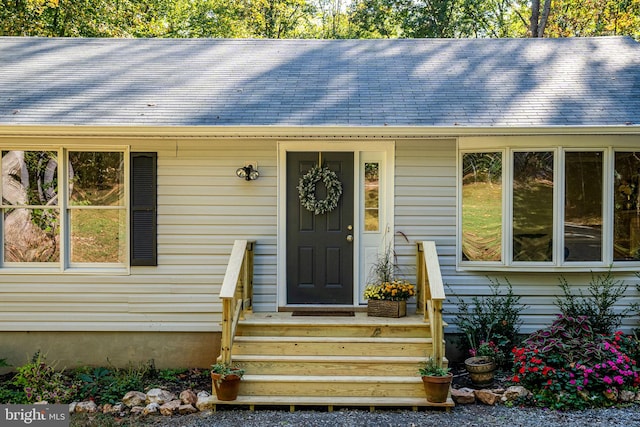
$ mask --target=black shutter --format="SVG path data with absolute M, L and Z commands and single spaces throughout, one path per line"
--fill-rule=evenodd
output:
M 131 169 L 130 183 L 131 205 L 130 266 L 157 266 L 157 180 L 156 176 L 157 162 L 157 153 L 131 153 L 130 165 Z

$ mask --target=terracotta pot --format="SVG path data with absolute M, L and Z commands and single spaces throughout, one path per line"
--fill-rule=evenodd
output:
M 426 396 L 428 401 L 434 403 L 443 403 L 447 401 L 452 380 L 453 374 L 449 373 L 447 376 L 422 376 L 422 378 Z
M 483 356 L 479 356 L 477 357 L 472 357 L 465 360 L 465 367 L 470 376 L 472 383 L 477 386 L 482 387 L 493 385 L 496 366 L 495 361 L 491 358 Z
M 231 401 L 236 400 L 238 395 L 240 385 L 241 377 L 238 375 L 232 374 L 226 375 L 225 379 L 221 379 L 221 375 L 216 373 L 211 372 L 211 375 L 213 387 L 217 396 L 218 400 L 223 401 Z

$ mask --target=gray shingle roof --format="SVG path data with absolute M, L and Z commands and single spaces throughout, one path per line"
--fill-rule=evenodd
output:
M 392 40 L 235 40 L 213 39 L 93 39 L 0 38 L 0 125 L 215 126 L 405 126 L 518 127 L 640 125 L 640 45 L 627 37 L 552 39 L 439 39 Z

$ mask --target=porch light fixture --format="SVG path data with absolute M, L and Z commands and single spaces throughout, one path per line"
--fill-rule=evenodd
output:
M 239 178 L 243 178 L 247 181 L 255 180 L 259 177 L 259 173 L 256 168 L 255 170 L 253 164 L 248 164 L 243 167 L 241 167 L 236 170 L 236 174 Z

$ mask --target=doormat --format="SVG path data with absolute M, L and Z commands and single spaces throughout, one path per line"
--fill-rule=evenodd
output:
M 354 311 L 293 311 L 291 316 L 313 316 L 334 317 L 354 317 Z

